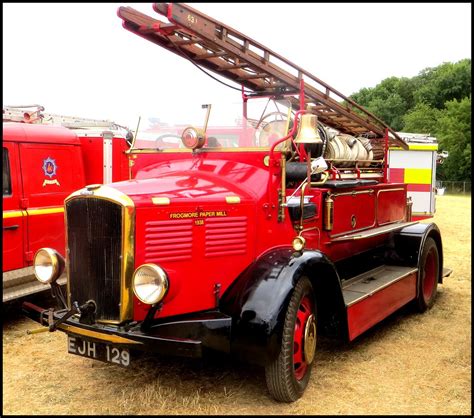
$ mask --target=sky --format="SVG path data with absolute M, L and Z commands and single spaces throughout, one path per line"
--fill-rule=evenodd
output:
M 40 104 L 49 113 L 109 120 L 134 128 L 139 117 L 161 117 L 182 111 L 188 103 L 211 103 L 216 100 L 239 101 L 240 93 L 218 83 L 201 72 L 186 60 L 123 29 L 116 10 L 121 6 L 130 6 L 155 18 L 166 21 L 164 17 L 153 11 L 151 3 L 3 3 L 3 105 L 19 105 Z M 471 3 L 191 3 L 192 7 L 234 28 L 306 70 L 347 96 L 365 87 L 374 87 L 387 77 L 413 77 L 426 68 L 471 57 Z

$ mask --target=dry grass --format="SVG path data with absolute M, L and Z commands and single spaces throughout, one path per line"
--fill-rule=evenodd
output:
M 471 414 L 471 197 L 451 196 L 438 196 L 436 221 L 442 231 L 445 250 L 445 265 L 454 268 L 454 272 L 440 288 L 437 301 L 433 309 L 422 315 L 403 308 L 351 344 L 336 344 L 331 341 L 319 341 L 315 368 L 308 388 L 303 398 L 292 404 L 279 404 L 268 397 L 262 369 L 233 362 L 226 357 L 200 361 L 142 356 L 128 369 L 92 361 L 66 353 L 66 337 L 62 332 L 26 335 L 25 330 L 37 327 L 34 322 L 21 316 L 14 309 L 9 312 L 3 326 L 3 414 L 158 414 L 390 414 L 408 415 L 419 414 Z

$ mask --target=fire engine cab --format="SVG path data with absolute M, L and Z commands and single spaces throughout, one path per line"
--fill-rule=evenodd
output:
M 180 110 L 179 114 L 197 118 L 184 125 L 178 120 L 160 125 L 152 138 L 135 139 L 129 151 L 135 173 L 133 180 L 87 186 L 69 195 L 65 200 L 66 250 L 45 247 L 36 252 L 34 264 L 37 280 L 49 284 L 62 305 L 48 310 L 25 301 L 24 313 L 44 326 L 31 332 L 63 330 L 67 335 L 69 353 L 129 366 L 131 350 L 195 357 L 219 351 L 264 367 L 269 393 L 278 401 L 291 402 L 303 396 L 314 362 L 318 333 L 352 340 L 407 303 L 422 313 L 434 304 L 438 285 L 450 271 L 444 267 L 441 232 L 434 223 L 420 223 L 412 218 L 412 204 L 405 183 L 389 181 L 389 147 L 408 149 L 407 143 L 384 122 L 307 71 L 241 33 L 182 3 L 155 3 L 153 9 L 168 19 L 164 22 L 125 6 L 117 10 L 125 29 L 195 63 L 205 71 L 213 71 L 241 85 L 242 100 L 235 115 L 231 106 L 204 105 L 199 113 Z M 66 265 L 68 290 L 64 295 L 55 282 Z
M 47 285 L 37 282 L 32 266 L 34 253 L 41 247 L 53 247 L 64 253 L 64 199 L 75 190 L 93 183 L 108 183 L 129 178 L 128 158 L 125 153 L 131 142 L 131 132 L 110 121 L 90 119 L 45 113 L 41 105 L 15 107 L 6 105 L 3 109 L 3 292 L 3 303 L 49 289 Z M 59 284 L 66 284 L 66 276 L 59 278 Z

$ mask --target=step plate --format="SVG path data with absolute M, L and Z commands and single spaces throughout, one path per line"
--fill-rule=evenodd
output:
M 347 307 L 367 297 L 371 296 L 375 293 L 417 271 L 417 268 L 400 266 L 394 266 L 384 265 L 348 280 L 343 285 L 343 291 L 344 301 Z
M 343 287 L 343 294 L 347 309 L 348 331 L 349 340 L 351 341 L 359 335 L 391 314 L 415 298 L 416 296 L 417 268 L 394 266 L 382 266 L 349 280 Z

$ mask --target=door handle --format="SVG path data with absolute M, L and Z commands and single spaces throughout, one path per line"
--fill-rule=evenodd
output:
M 3 230 L 15 230 L 19 228 L 19 225 L 13 225 L 9 226 L 3 226 Z

